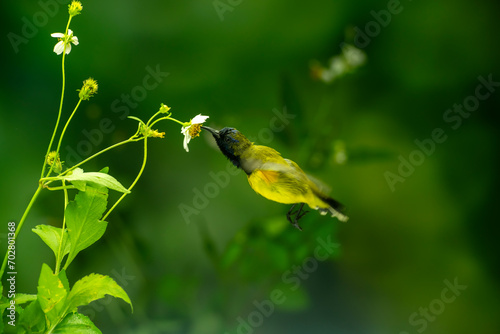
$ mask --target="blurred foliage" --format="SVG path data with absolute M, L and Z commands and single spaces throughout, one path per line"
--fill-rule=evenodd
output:
M 124 113 L 144 118 L 155 112 L 163 101 L 182 120 L 201 113 L 210 116 L 209 127 L 234 126 L 257 143 L 271 146 L 332 188 L 332 196 L 348 206 L 351 219 L 345 224 L 311 211 L 301 220 L 302 233 L 285 221 L 287 206 L 265 200 L 250 189 L 243 173 L 236 174 L 206 134 L 192 141 L 189 154 L 183 150 L 180 129 L 172 124 L 165 126 L 166 139 L 152 142 L 146 172 L 132 193 L 110 217 L 105 237 L 76 258 L 74 268 L 67 273 L 70 283 L 92 271 L 109 275 L 129 294 L 135 313 L 110 298 L 91 303 L 82 310 L 105 333 L 236 333 L 239 316 L 245 319 L 278 288 L 286 298 L 254 333 L 401 333 L 415 333 L 422 327 L 410 324 L 409 316 L 439 298 L 445 281 L 455 279 L 469 287 L 428 324 L 425 333 L 497 333 L 499 308 L 498 227 L 493 209 L 498 199 L 498 115 L 500 96 L 496 91 L 454 131 L 443 119 L 444 112 L 474 93 L 481 75 L 500 82 L 497 1 L 400 2 L 403 9 L 363 47 L 367 63 L 328 84 L 314 79 L 310 67 L 313 60 L 328 68 L 330 59 L 342 53 L 341 43 L 355 44 L 356 30 L 365 31 L 375 14 L 388 8 L 388 1 L 311 1 L 298 4 L 282 1 L 243 1 L 220 19 L 211 1 L 160 2 L 122 1 L 85 1 L 83 13 L 72 27 L 80 42 L 67 58 L 67 109 L 75 102 L 82 80 L 92 75 L 99 83 L 99 94 L 76 115 L 61 156 L 67 162 L 82 142 L 89 142 L 92 153 L 128 137 L 137 125 L 123 118 Z M 49 34 L 62 30 L 66 17 L 59 11 L 15 52 L 7 37 L 2 42 L 0 105 L 0 145 L 2 181 L 0 228 L 20 217 L 34 189 L 58 106 L 60 83 L 59 59 L 52 51 L 54 41 Z M 30 229 L 39 224 L 61 225 L 60 201 L 42 196 L 29 217 L 26 229 L 18 239 L 18 290 L 33 294 L 42 263 L 54 257 Z M 397 173 L 400 162 L 418 148 L 413 141 L 428 139 L 435 128 L 442 128 L 448 138 L 391 192 L 383 173 Z M 131 146 L 109 154 L 83 168 L 94 172 L 107 165 L 121 183 L 128 186 L 141 165 L 141 146 Z M 342 246 L 294 289 L 283 280 L 283 274 L 313 256 L 318 237 L 329 237 Z M 24 23 L 42 10 L 38 1 L 2 2 L 1 31 L 20 34 Z M 210 173 L 228 172 L 230 181 L 186 222 L 178 205 L 192 205 L 198 189 L 202 194 L 207 184 L 215 182 Z M 124 103 L 124 96 L 135 96 L 150 68 L 158 67 L 170 75 L 132 104 Z M 285 109 L 291 116 L 283 130 L 269 134 L 272 119 Z M 101 137 L 87 135 L 99 127 L 101 118 L 108 118 L 114 128 Z

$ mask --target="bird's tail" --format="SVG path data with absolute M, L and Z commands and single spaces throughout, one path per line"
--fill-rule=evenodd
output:
M 325 207 L 320 207 L 318 206 L 317 208 L 321 215 L 326 215 L 327 213 L 331 214 L 332 217 L 337 217 L 340 221 L 345 222 L 347 222 L 349 218 L 345 213 L 346 210 L 344 206 L 339 202 L 323 194 L 319 193 L 315 193 L 316 196 L 327 205 L 329 206 Z

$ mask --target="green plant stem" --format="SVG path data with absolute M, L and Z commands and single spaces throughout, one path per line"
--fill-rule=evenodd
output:
M 62 57 L 62 88 L 59 108 L 58 115 L 51 139 L 48 146 L 41 172 L 41 178 L 43 178 L 45 169 L 47 162 L 47 157 L 52 147 L 53 142 L 55 138 L 61 117 L 64 98 L 65 90 L 65 68 L 66 44 L 64 47 Z M 65 36 L 67 34 L 72 17 L 70 14 L 65 31 Z M 52 165 L 50 169 L 46 175 L 49 175 L 52 169 Z
M 58 176 L 62 176 L 70 172 L 101 154 L 105 153 L 105 152 L 120 146 L 128 143 L 133 142 L 140 140 L 139 138 L 134 138 L 137 136 L 135 135 L 123 141 L 110 146 L 98 152 L 84 160 L 78 163 L 65 171 Z
M 39 194 L 43 188 L 43 184 L 39 184 L 38 188 L 37 189 L 31 199 L 21 218 L 21 219 L 17 225 L 14 237 L 14 240 L 17 239 L 18 234 L 19 234 L 28 215 L 31 209 Z M 2 278 L 7 264 L 8 256 L 8 251 L 6 251 L 4 259 L 2 265 L 0 269 L 0 281 Z
M 63 138 L 68 126 L 70 122 L 77 110 L 82 101 L 82 99 L 79 99 L 79 100 L 73 111 L 67 121 L 61 133 L 56 150 L 56 157 L 59 152 L 62 141 Z
M 65 70 L 64 66 L 65 60 L 65 52 L 63 52 L 62 59 L 62 91 L 60 100 L 60 104 L 57 118 L 55 126 L 51 137 L 45 157 L 41 173 L 41 178 L 43 178 L 46 165 L 47 165 L 47 158 L 49 154 L 56 135 L 59 124 L 61 117 L 64 97 L 65 89 Z M 49 175 L 51 170 L 52 170 L 52 166 L 47 174 L 48 175 Z
M 150 118 L 146 124 L 147 127 L 151 127 L 151 124 L 150 124 L 154 119 L 157 115 L 164 113 L 160 111 L 157 112 L 151 117 Z M 171 116 L 172 114 L 173 113 L 168 113 L 168 115 L 162 118 L 167 118 Z
M 144 153 L 143 162 L 140 170 L 137 176 L 131 185 L 128 189 L 130 192 L 132 189 L 138 181 L 142 174 L 145 168 L 147 160 L 147 137 L 144 137 Z M 123 199 L 127 194 L 128 193 L 124 193 L 114 204 L 102 218 L 101 220 L 105 220 L 108 216 L 114 209 Z
M 155 114 L 150 120 L 150 121 L 148 121 L 147 125 L 150 127 L 154 126 L 157 122 L 164 120 L 171 120 L 181 125 L 181 126 L 185 126 L 189 124 L 189 122 L 182 122 L 169 116 L 162 117 L 156 120 L 150 124 L 148 123 L 157 115 Z
M 57 255 L 56 260 L 55 274 L 57 275 L 59 273 L 60 267 L 64 254 L 62 254 L 62 246 L 64 238 L 65 228 L 65 215 L 63 215 L 63 222 L 61 230 L 61 236 Z M 67 205 L 68 205 L 68 195 L 67 188 L 65 188 L 65 182 L 64 180 L 62 181 L 64 196 L 64 213 L 65 213 Z
M 44 186 L 47 190 L 52 191 L 64 190 L 71 189 L 76 189 L 76 187 L 71 185 L 67 185 L 69 186 L 64 186 L 52 187 Z

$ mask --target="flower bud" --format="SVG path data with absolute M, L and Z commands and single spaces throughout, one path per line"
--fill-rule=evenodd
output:
M 161 106 L 159 110 L 161 113 L 165 113 L 168 114 L 170 109 L 172 109 L 166 105 L 162 103 L 161 102 Z
M 79 92 L 79 98 L 82 100 L 87 100 L 95 94 L 96 94 L 98 89 L 98 85 L 96 81 L 92 78 L 86 79 L 83 83 L 82 89 L 78 90 Z
M 80 1 L 71 1 L 73 2 L 69 5 L 68 6 L 69 9 L 68 10 L 70 16 L 75 16 L 81 13 L 83 7 Z
M 58 174 L 62 172 L 62 163 L 60 160 L 59 154 L 55 151 L 53 151 L 49 153 L 46 159 L 47 165 L 51 166 L 52 167 L 52 171 Z

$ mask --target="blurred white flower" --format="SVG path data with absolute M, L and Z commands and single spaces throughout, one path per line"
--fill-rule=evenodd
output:
M 367 57 L 364 51 L 352 45 L 344 43 L 342 46 L 342 53 L 333 57 L 329 60 L 329 67 L 323 67 L 317 62 L 312 62 L 311 69 L 314 77 L 319 79 L 326 83 L 330 83 L 343 76 L 354 71 L 366 63 Z

